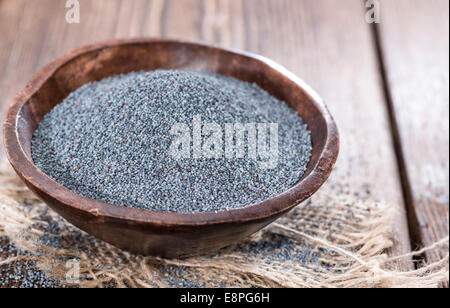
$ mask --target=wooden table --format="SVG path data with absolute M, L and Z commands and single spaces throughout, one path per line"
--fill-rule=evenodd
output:
M 258 53 L 273 59 L 297 74 L 314 87 L 325 99 L 338 123 L 342 138 L 342 148 L 340 158 L 333 176 L 319 193 L 324 194 L 337 194 L 343 190 L 356 195 L 369 192 L 373 199 L 392 204 L 397 210 L 395 237 L 397 242 L 391 254 L 400 254 L 447 237 L 449 232 L 449 11 L 449 0 L 380 0 L 380 24 L 369 24 L 366 20 L 366 0 L 90 0 L 80 0 L 81 18 L 79 25 L 66 23 L 65 0 L 0 0 L 0 114 L 2 118 L 11 100 L 41 66 L 70 50 L 84 44 L 115 38 L 151 36 L 197 40 Z M 428 261 L 435 260 L 449 252 L 442 250 L 423 256 Z M 398 264 L 401 269 L 413 269 L 414 263 L 410 261 Z M 0 159 L 4 159 L 3 144 L 0 148 Z

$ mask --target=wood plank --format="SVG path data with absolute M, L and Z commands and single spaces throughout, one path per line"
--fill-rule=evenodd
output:
M 379 26 L 381 43 L 388 81 L 390 86 L 391 104 L 396 117 L 399 136 L 399 145 L 403 153 L 405 185 L 407 185 L 410 223 L 413 227 L 413 236 L 416 246 L 429 245 L 449 235 L 449 61 L 449 0 L 403 0 L 389 1 L 381 1 L 381 22 Z M 427 261 L 435 261 L 448 254 L 448 247 L 444 247 L 440 250 L 427 253 Z
M 172 0 L 99 0 L 93 1 L 81 0 L 81 23 L 68 25 L 65 21 L 65 9 L 63 4 L 57 6 L 53 0 L 40 0 L 38 6 L 31 1 L 14 0 L 15 5 L 26 6 L 20 15 L 19 27 L 9 29 L 14 40 L 14 54 L 3 60 L 0 66 L 7 64 L 5 71 L 1 76 L 0 100 L 3 111 L 15 93 L 19 92 L 37 69 L 54 58 L 78 46 L 96 41 L 119 37 L 154 36 L 199 40 L 224 46 L 244 49 L 265 55 L 279 62 L 306 80 L 325 98 L 339 125 L 342 137 L 342 151 L 336 170 L 330 180 L 319 193 L 323 196 L 345 193 L 366 196 L 369 190 L 371 199 L 390 203 L 398 209 L 395 234 L 396 244 L 393 254 L 409 252 L 410 248 L 399 177 L 392 145 L 389 125 L 370 27 L 364 20 L 365 11 L 359 0 Z M 411 263 L 402 263 L 400 268 L 410 268 Z
M 365 10 L 359 1 L 267 1 L 244 1 L 247 39 L 245 48 L 267 56 L 279 62 L 300 76 L 317 89 L 329 106 L 340 128 L 342 141 L 341 152 L 336 171 L 319 195 L 331 195 L 346 193 L 364 196 L 364 191 L 370 190 L 372 199 L 393 204 L 398 210 L 395 233 L 397 242 L 393 254 L 410 251 L 409 238 L 402 195 L 387 115 L 370 27 L 364 20 Z M 402 264 L 403 270 L 410 265 Z

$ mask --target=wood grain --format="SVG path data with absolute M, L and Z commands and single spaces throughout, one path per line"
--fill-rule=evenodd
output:
M 334 195 L 344 193 L 364 197 L 366 191 L 371 191 L 370 198 L 391 204 L 397 208 L 399 212 L 396 223 L 396 245 L 394 253 L 409 251 L 410 247 L 400 184 L 382 90 L 373 42 L 371 38 L 370 26 L 364 20 L 364 7 L 357 1 L 280 1 L 276 4 L 272 1 L 244 1 L 244 18 L 247 31 L 246 48 L 252 51 L 261 53 L 281 63 L 309 82 L 324 98 L 336 119 L 341 132 L 341 152 L 337 167 L 325 189 L 318 193 L 324 195 Z
M 380 38 L 388 83 L 389 83 L 392 108 L 395 114 L 398 128 L 398 144 L 403 155 L 404 183 L 407 187 L 410 223 L 414 241 L 417 246 L 428 245 L 449 236 L 449 64 L 449 0 L 420 1 L 416 0 L 381 1 L 381 11 Z M 427 261 L 437 261 L 448 253 L 448 247 L 444 247 L 440 250 L 427 253 Z
M 84 44 L 119 37 L 155 36 L 199 40 L 247 50 L 265 55 L 281 63 L 311 84 L 324 97 L 339 125 L 342 137 L 342 149 L 336 172 L 320 193 L 324 196 L 345 193 L 366 197 L 370 191 L 370 198 L 392 204 L 399 212 L 396 223 L 394 254 L 410 251 L 409 240 L 401 190 L 382 87 L 370 27 L 364 20 L 365 9 L 360 0 L 168 0 L 119 0 L 95 1 L 81 0 L 81 23 L 69 25 L 64 20 L 65 8 L 54 4 L 54 0 L 40 0 L 38 5 L 26 0 L 2 0 L 0 4 L 0 20 L 12 9 L 18 12 L 6 25 L 8 31 L 2 31 L 2 35 L 10 37 L 11 45 L 1 48 L 14 49 L 14 53 L 7 52 L 8 56 L 3 57 L 0 67 L 6 66 L 1 77 L 0 100 L 4 108 L 23 87 L 37 69 L 51 60 L 74 48 Z M 402 268 L 410 267 L 408 262 Z

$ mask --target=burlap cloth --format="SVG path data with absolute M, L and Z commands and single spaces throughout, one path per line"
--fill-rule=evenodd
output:
M 315 197 L 297 208 L 286 216 L 246 241 L 212 255 L 182 260 L 170 260 L 132 255 L 100 241 L 78 230 L 50 210 L 27 189 L 9 167 L 4 164 L 0 170 L 0 237 L 6 237 L 13 246 L 23 252 L 0 259 L 0 266 L 13 265 L 24 260 L 33 260 L 39 270 L 62 286 L 89 287 L 178 287 L 190 286 L 199 287 L 435 287 L 449 279 L 448 254 L 439 262 L 423 265 L 416 270 L 406 271 L 397 270 L 398 261 L 407 260 L 426 251 L 445 247 L 448 252 L 448 237 L 432 246 L 405 256 L 389 257 L 386 251 L 395 244 L 391 234 L 394 207 L 366 200 L 355 200 L 355 197 L 339 196 L 322 199 Z M 80 269 L 80 283 L 72 284 L 67 282 L 67 261 L 78 262 Z

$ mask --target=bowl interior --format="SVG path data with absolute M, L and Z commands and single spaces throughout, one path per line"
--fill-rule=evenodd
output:
M 283 72 L 283 68 L 274 69 L 273 64 L 268 64 L 265 59 L 260 59 L 243 54 L 202 45 L 177 42 L 160 42 L 136 43 L 130 42 L 125 44 L 97 47 L 92 47 L 80 53 L 74 52 L 74 56 L 65 58 L 61 63 L 53 63 L 47 69 L 56 69 L 47 79 L 34 82 L 43 82 L 38 90 L 24 103 L 18 114 L 17 131 L 19 142 L 27 157 L 31 162 L 31 140 L 34 132 L 43 118 L 53 107 L 61 102 L 71 92 L 85 84 L 118 74 L 142 70 L 171 69 L 208 71 L 234 77 L 241 80 L 255 83 L 297 111 L 311 130 L 313 147 L 312 156 L 306 172 L 303 177 L 308 176 L 317 165 L 327 140 L 328 126 L 322 110 L 317 107 L 313 91 L 310 92 L 299 86 L 298 82 L 287 76 L 288 72 Z

